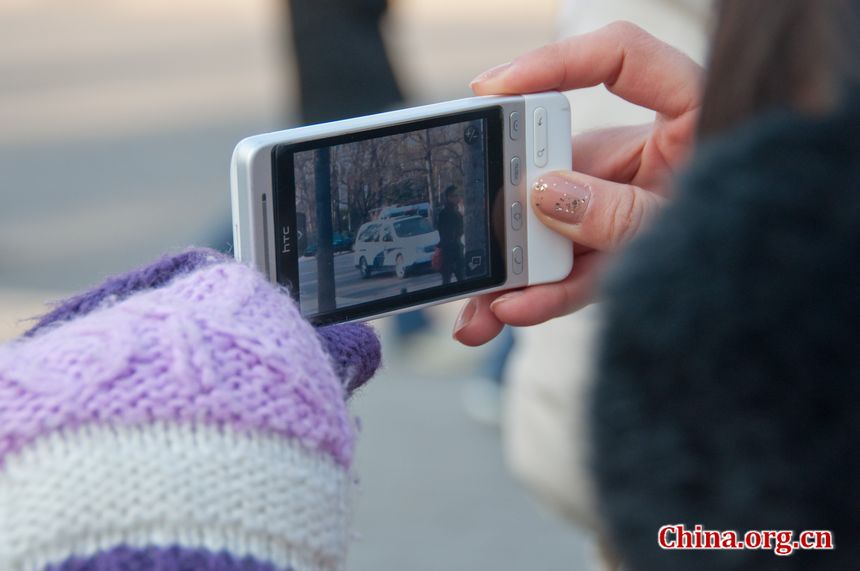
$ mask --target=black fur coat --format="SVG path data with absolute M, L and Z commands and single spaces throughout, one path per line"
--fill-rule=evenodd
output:
M 608 324 L 602 339 L 598 381 L 592 395 L 593 463 L 602 513 L 612 545 L 630 569 L 860 569 L 860 159 L 860 98 L 855 97 L 839 112 L 822 120 L 777 111 L 703 145 L 679 183 L 679 196 L 644 237 L 633 244 L 606 283 Z M 691 531 L 696 523 L 713 530 L 833 530 L 835 550 L 798 552 L 785 558 L 765 551 L 668 551 L 659 549 L 656 536 L 661 525 L 682 523 Z

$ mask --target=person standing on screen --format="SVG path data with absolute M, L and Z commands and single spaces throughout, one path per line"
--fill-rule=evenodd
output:
M 441 273 L 443 284 L 450 283 L 452 273 L 456 278 L 458 283 L 463 281 L 464 259 L 463 246 L 461 241 L 464 231 L 463 215 L 459 211 L 460 196 L 456 185 L 450 185 L 445 190 L 445 203 L 438 216 L 437 227 L 440 237 L 439 246 L 442 258 Z

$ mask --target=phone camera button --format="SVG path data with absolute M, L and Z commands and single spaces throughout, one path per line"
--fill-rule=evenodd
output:
M 510 181 L 513 186 L 518 186 L 521 181 L 521 162 L 519 157 L 515 156 L 511 159 L 510 166 Z
M 518 231 L 522 228 L 523 218 L 522 206 L 520 202 L 514 202 L 511 206 L 511 226 L 514 231 Z
M 509 119 L 509 135 L 512 140 L 516 140 L 520 138 L 521 130 L 520 112 L 515 111 L 510 114 Z
M 512 270 L 515 275 L 520 275 L 523 270 L 523 252 L 521 247 L 515 246 L 512 250 Z
M 536 166 L 543 167 L 547 165 L 548 161 L 548 139 L 547 114 L 546 109 L 542 107 L 537 107 L 534 112 L 534 161 Z

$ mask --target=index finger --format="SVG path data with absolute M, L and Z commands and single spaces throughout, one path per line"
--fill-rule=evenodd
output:
M 497 67 L 476 78 L 471 85 L 477 95 L 530 93 L 551 90 L 563 91 L 603 84 L 609 91 L 630 102 L 675 118 L 698 106 L 702 68 L 689 57 L 629 22 L 615 22 L 593 32 L 569 38 L 527 53 L 505 66 Z

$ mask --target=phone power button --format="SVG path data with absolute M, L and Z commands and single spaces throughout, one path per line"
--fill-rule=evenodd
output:
M 543 167 L 547 165 L 548 161 L 548 151 L 547 147 L 548 143 L 547 113 L 545 108 L 539 106 L 534 112 L 534 162 L 536 166 Z

